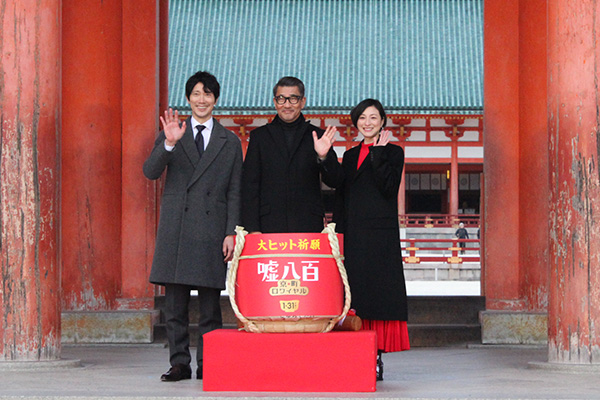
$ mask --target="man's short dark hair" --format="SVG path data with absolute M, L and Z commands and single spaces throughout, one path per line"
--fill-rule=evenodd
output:
M 301 96 L 304 97 L 305 92 L 305 88 L 303 82 L 299 79 L 294 77 L 288 76 L 281 78 L 274 87 L 273 90 L 273 95 L 275 98 L 277 91 L 278 87 L 297 87 L 299 90 Z
M 378 110 L 381 117 L 383 121 L 383 125 L 382 128 L 386 126 L 387 120 L 386 114 L 382 105 L 378 100 L 374 99 L 365 99 L 353 108 L 350 113 L 351 119 L 354 126 L 357 127 L 357 122 L 359 118 L 364 112 L 368 107 L 374 106 Z
M 213 93 L 216 101 L 219 97 L 220 93 L 220 85 L 217 80 L 215 76 L 205 71 L 198 71 L 187 80 L 186 85 L 186 97 L 188 100 L 195 86 L 199 83 L 203 83 L 203 88 L 205 93 Z

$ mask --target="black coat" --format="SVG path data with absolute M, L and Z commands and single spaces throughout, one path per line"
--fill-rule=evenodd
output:
M 273 122 L 252 131 L 243 167 L 242 186 L 242 224 L 248 232 L 259 231 L 264 233 L 319 232 L 324 228 L 324 206 L 321 193 L 321 175 L 324 183 L 332 187 L 337 186 L 342 179 L 342 169 L 332 148 L 324 161 L 320 162 L 314 148 L 312 132 L 316 131 L 319 137 L 323 135 L 323 130 L 304 120 L 300 128 L 301 134 L 296 134 L 291 153 L 287 147 L 283 132 L 276 117 Z
M 160 132 L 152 152 L 144 164 L 143 171 L 146 178 L 154 180 L 160 178 L 166 169 L 165 185 L 160 208 L 160 216 L 150 282 L 157 284 L 171 283 L 225 289 L 227 267 L 223 260 L 222 246 L 225 235 L 235 235 L 235 226 L 240 223 L 240 195 L 242 160 L 242 152 L 240 140 L 235 134 L 227 130 L 215 120 L 210 140 L 201 159 L 198 154 L 191 127 L 191 117 L 186 122 L 186 131 L 172 152 L 165 150 L 164 143 L 165 139 L 164 132 Z
M 342 164 L 344 172 L 344 183 L 336 190 L 337 206 L 334 218 L 338 225 L 338 230 L 344 233 L 345 266 L 348 274 L 352 298 L 352 306 L 360 317 L 373 320 L 407 320 L 407 302 L 399 233 L 397 197 L 404 163 L 404 153 L 402 148 L 388 143 L 386 147 L 371 147 L 369 154 L 357 172 L 357 165 L 361 145 L 357 146 L 345 152 Z
M 455 235 L 457 238 L 462 239 L 467 239 L 469 238 L 468 231 L 464 228 L 460 228 L 456 230 Z

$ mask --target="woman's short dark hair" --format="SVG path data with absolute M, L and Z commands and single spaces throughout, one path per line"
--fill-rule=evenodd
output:
M 378 100 L 374 99 L 365 99 L 353 108 L 350 113 L 351 119 L 354 126 L 357 127 L 357 122 L 359 118 L 364 112 L 368 107 L 374 106 L 378 110 L 381 117 L 383 121 L 383 125 L 382 128 L 386 126 L 387 119 L 386 114 L 382 105 Z
M 215 76 L 208 72 L 204 71 L 198 71 L 187 80 L 186 85 L 186 98 L 189 100 L 191 94 L 195 86 L 199 83 L 203 83 L 203 89 L 205 93 L 213 93 L 216 101 L 219 97 L 220 93 L 220 86 Z
M 299 90 L 301 96 L 304 97 L 305 92 L 305 88 L 303 82 L 299 79 L 295 77 L 287 76 L 282 78 L 281 78 L 274 87 L 273 90 L 273 96 L 275 97 L 277 93 L 277 89 L 280 87 L 297 87 Z

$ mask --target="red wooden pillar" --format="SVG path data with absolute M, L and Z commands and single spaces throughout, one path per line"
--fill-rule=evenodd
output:
M 524 298 L 526 310 L 546 312 L 548 301 L 548 242 L 549 238 L 548 227 L 549 203 L 548 160 L 547 85 L 547 41 L 546 0 L 521 0 L 519 8 L 520 17 L 519 22 L 520 37 L 519 52 L 519 141 L 519 230 L 520 296 Z
M 549 60 L 548 92 L 549 106 L 548 110 L 549 130 L 551 203 L 550 208 L 550 294 L 548 323 L 549 327 L 549 362 L 600 364 L 600 227 L 598 223 L 600 212 L 600 193 L 598 165 L 600 153 L 600 117 L 598 111 L 600 107 L 600 52 L 597 28 L 600 24 L 600 10 L 594 1 L 560 1 L 548 2 L 548 42 Z
M 484 202 L 486 233 L 485 270 L 486 299 L 487 309 L 519 309 L 523 307 L 519 299 L 519 161 L 519 62 L 519 20 L 519 0 L 486 0 L 484 7 L 484 151 L 485 197 Z
M 122 290 L 118 308 L 125 309 L 142 309 L 153 308 L 153 286 L 148 282 L 153 254 L 156 225 L 156 182 L 147 180 L 143 175 L 141 168 L 152 148 L 159 126 L 158 122 L 160 92 L 165 90 L 164 80 L 168 57 L 166 50 L 160 47 L 161 37 L 167 34 L 168 16 L 165 11 L 167 0 L 146 3 L 142 8 L 137 2 L 123 1 L 123 73 L 122 90 L 123 110 L 122 204 L 122 225 L 121 258 Z M 160 13 L 161 5 L 164 11 Z
M 451 156 L 450 179 L 450 191 L 449 214 L 452 215 L 458 215 L 459 201 L 459 183 L 458 160 L 458 140 L 463 134 L 459 134 L 456 122 L 461 124 L 465 121 L 463 119 L 462 122 L 456 121 L 450 121 L 446 120 L 446 122 L 454 125 L 450 134 L 448 135 L 451 140 Z
M 406 151 L 405 144 L 406 142 L 404 136 L 404 126 L 401 130 L 402 134 L 400 136 L 400 142 L 397 144 L 404 150 L 405 158 L 404 169 L 403 167 L 402 173 L 398 196 L 398 211 L 399 215 L 406 215 L 406 181 L 405 183 L 406 175 Z
M 410 135 L 410 131 L 407 131 L 406 126 L 411 123 L 411 118 L 397 118 L 391 117 L 393 123 L 400 125 L 396 135 L 399 141 L 398 145 L 403 148 L 405 156 L 405 163 L 403 168 L 401 181 L 399 189 L 398 198 L 398 211 L 399 215 L 406 215 L 406 184 L 405 180 L 406 176 L 406 140 Z
M 405 180 L 406 176 L 406 172 L 405 168 L 403 168 L 400 185 L 399 187 L 398 200 L 398 212 L 401 216 L 406 214 L 406 184 Z
M 62 254 L 63 262 L 62 277 L 64 310 L 105 310 L 114 308 L 121 282 L 121 128 L 122 105 L 121 94 L 121 32 L 122 18 L 121 1 L 95 1 L 63 0 L 62 67 L 62 105 L 63 111 L 62 126 Z
M 544 343 L 547 336 L 546 319 L 548 263 L 548 203 L 547 162 L 548 158 L 547 123 L 542 116 L 546 114 L 546 0 L 486 0 L 484 10 L 484 176 L 484 231 L 485 241 L 484 264 L 484 280 L 487 309 L 482 318 L 483 341 L 487 343 Z
M 159 55 L 159 81 L 159 112 L 164 110 L 168 107 L 169 95 L 168 90 L 169 84 L 168 80 L 169 72 L 169 10 L 169 0 L 159 0 L 159 31 L 158 35 Z
M 456 138 L 453 138 L 451 148 L 451 157 L 450 180 L 450 196 L 449 213 L 452 215 L 458 215 L 458 205 L 459 199 L 458 188 L 459 184 L 458 167 L 458 144 Z
M 58 223 L 60 167 L 59 159 L 60 137 L 60 0 L 50 0 L 43 2 L 21 0 L 3 2 L 2 8 L 7 11 L 0 13 L 2 53 L 0 68 L 0 217 L 1 224 L 0 243 L 2 285 L 0 289 L 0 361 L 37 361 L 58 359 L 60 355 L 60 303 Z

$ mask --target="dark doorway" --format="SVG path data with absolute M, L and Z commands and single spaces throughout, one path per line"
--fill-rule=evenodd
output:
M 459 191 L 459 213 L 466 214 L 480 214 L 480 190 L 471 190 L 469 191 Z
M 412 214 L 431 214 L 429 213 L 439 214 L 445 212 L 444 201 L 447 193 L 439 191 L 406 191 L 406 212 Z

